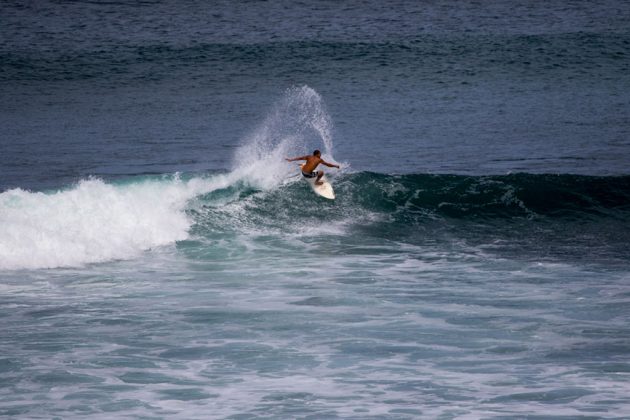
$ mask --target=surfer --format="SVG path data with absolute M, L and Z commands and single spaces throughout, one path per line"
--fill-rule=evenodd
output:
M 324 183 L 320 181 L 324 174 L 323 170 L 315 170 L 319 164 L 322 164 L 329 167 L 333 167 L 340 168 L 339 165 L 329 163 L 325 161 L 321 158 L 321 153 L 319 150 L 315 150 L 312 155 L 307 155 L 299 157 L 291 158 L 286 158 L 286 160 L 290 162 L 300 160 L 306 160 L 305 164 L 301 165 L 302 171 L 302 175 L 306 178 L 312 178 L 316 177 L 315 185 L 321 185 Z

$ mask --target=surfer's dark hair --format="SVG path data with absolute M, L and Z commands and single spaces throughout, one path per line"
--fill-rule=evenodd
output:
M 316 149 L 315 151 L 314 149 L 313 155 L 317 156 L 322 154 L 321 153 L 320 151 Z

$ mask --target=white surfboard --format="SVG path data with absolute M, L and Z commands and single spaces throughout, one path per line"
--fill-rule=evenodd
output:
M 307 178 L 302 176 L 303 179 L 308 182 L 312 189 L 316 194 L 328 199 L 335 199 L 334 191 L 331 184 L 327 181 L 325 175 L 319 180 L 323 183 L 320 185 L 315 185 L 316 177 L 311 178 Z

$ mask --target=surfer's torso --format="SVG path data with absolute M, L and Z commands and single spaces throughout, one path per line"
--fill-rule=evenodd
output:
M 302 170 L 303 172 L 308 174 L 313 173 L 313 172 L 322 161 L 323 160 L 319 157 L 315 156 L 308 156 L 306 157 L 306 161 L 307 162 L 302 165 Z

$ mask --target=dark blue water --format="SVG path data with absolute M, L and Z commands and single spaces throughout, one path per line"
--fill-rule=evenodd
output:
M 630 309 L 630 177 L 630 7 L 623 1 L 525 2 L 235 2 L 45 2 L 2 2 L 0 15 L 0 414 L 18 418 L 515 418 L 625 418 L 630 411 Z M 316 148 L 342 169 L 325 169 L 338 197 L 332 202 L 316 197 L 285 157 L 302 155 Z

